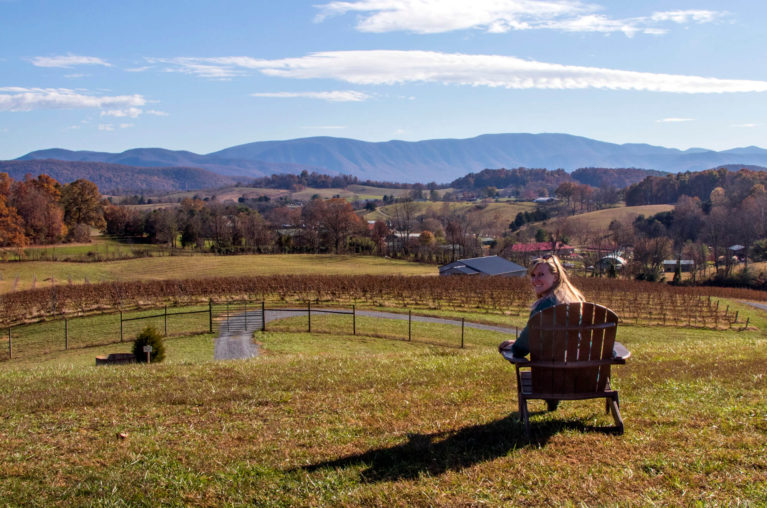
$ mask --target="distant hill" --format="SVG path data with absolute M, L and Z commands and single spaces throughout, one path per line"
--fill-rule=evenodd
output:
M 136 166 L 164 167 L 171 166 L 199 167 L 224 175 L 257 177 L 277 173 L 296 173 L 304 169 L 329 174 L 350 174 L 364 180 L 411 182 L 448 182 L 467 174 L 490 168 L 515 168 L 519 167 L 573 170 L 580 168 L 644 168 L 670 172 L 698 171 L 725 165 L 750 165 L 767 166 L 767 150 L 757 147 L 745 147 L 717 152 L 700 148 L 681 150 L 643 144 L 614 144 L 566 134 L 488 134 L 468 139 L 440 139 L 411 142 L 402 141 L 368 142 L 345 138 L 317 137 L 278 141 L 262 141 L 232 147 L 205 155 L 154 148 L 133 149 L 122 153 L 76 152 L 58 149 L 44 150 L 24 155 L 21 160 L 52 158 L 63 160 L 118 163 Z
M 305 169 L 314 169 L 310 166 L 290 163 L 281 163 L 252 160 L 238 160 L 210 155 L 201 155 L 186 151 L 173 151 L 160 148 L 138 148 L 119 153 L 94 152 L 90 151 L 73 151 L 55 148 L 32 152 L 16 160 L 23 160 L 53 159 L 65 161 L 88 162 L 101 162 L 138 167 L 191 167 L 205 169 L 217 174 L 232 176 L 262 177 L 277 173 L 298 173 Z M 327 173 L 335 173 L 335 171 L 323 171 Z
M 663 176 L 669 173 L 660 171 L 634 168 L 595 168 L 580 168 L 576 170 L 571 174 L 572 178 L 580 183 L 592 186 L 597 188 L 610 187 L 621 189 L 640 182 L 649 176 Z
M 560 170 L 517 168 L 514 169 L 486 169 L 477 173 L 470 173 L 451 182 L 449 186 L 458 190 L 479 192 L 488 187 L 495 187 L 499 189 L 507 189 L 511 188 L 520 189 L 530 186 L 537 188 L 545 188 L 551 194 L 561 184 L 565 182 L 576 182 L 598 188 L 611 188 L 622 189 L 640 182 L 649 176 L 663 176 L 669 173 L 633 168 L 580 168 L 571 173 Z
M 0 161 L 0 172 L 6 172 L 16 180 L 22 180 L 28 174 L 34 177 L 44 173 L 62 183 L 69 183 L 78 179 L 86 179 L 95 183 L 102 194 L 125 193 L 152 193 L 215 188 L 233 185 L 238 181 L 234 178 L 214 173 L 200 168 L 178 167 L 139 167 L 99 162 L 78 162 L 45 159 L 35 160 Z

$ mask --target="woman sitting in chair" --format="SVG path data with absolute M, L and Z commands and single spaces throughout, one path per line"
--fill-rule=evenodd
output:
M 581 292 L 575 288 L 569 279 L 565 270 L 557 256 L 553 255 L 548 255 L 534 260 L 530 272 L 532 285 L 538 299 L 532 305 L 530 317 L 543 310 L 564 303 L 576 303 L 585 301 Z M 501 353 L 510 350 L 514 357 L 521 358 L 529 354 L 528 330 L 526 326 L 515 341 L 508 340 L 501 343 L 498 348 Z
M 553 255 L 547 255 L 534 261 L 530 271 L 532 285 L 538 299 L 532 305 L 530 317 L 539 312 L 559 304 L 584 302 L 585 300 L 582 294 L 570 281 L 565 270 L 557 256 Z M 500 353 L 510 350 L 513 356 L 521 358 L 529 354 L 529 346 L 528 329 L 526 325 L 515 342 L 508 340 L 501 343 L 498 347 Z M 559 400 L 546 400 L 548 410 L 553 412 L 558 406 Z

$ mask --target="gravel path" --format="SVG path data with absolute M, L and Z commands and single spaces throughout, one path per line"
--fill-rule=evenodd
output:
M 253 341 L 253 333 L 261 328 L 262 319 L 260 310 L 230 316 L 228 322 L 222 322 L 219 336 L 216 340 L 214 358 L 217 360 L 244 359 L 256 356 L 260 353 L 258 347 Z M 408 320 L 408 315 L 387 312 L 359 310 L 355 313 L 360 316 L 384 319 L 403 320 Z M 306 310 L 284 311 L 277 311 L 267 310 L 265 318 L 266 323 L 279 319 L 300 316 L 306 316 Z M 468 328 L 512 334 L 516 334 L 517 328 L 504 327 L 470 322 L 465 322 L 464 326 Z M 460 326 L 461 320 L 421 316 L 412 316 L 412 321 Z M 340 310 L 316 308 L 311 310 Z

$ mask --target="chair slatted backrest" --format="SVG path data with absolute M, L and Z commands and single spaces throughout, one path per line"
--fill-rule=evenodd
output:
M 565 394 L 570 393 L 594 393 L 604 391 L 610 375 L 610 363 L 616 335 L 618 318 L 611 310 L 593 303 L 559 304 L 536 314 L 530 319 L 528 325 L 533 391 L 537 393 Z

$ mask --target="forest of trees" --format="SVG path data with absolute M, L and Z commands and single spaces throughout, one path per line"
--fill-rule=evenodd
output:
M 717 187 L 725 189 L 731 201 L 737 201 L 749 196 L 754 185 L 759 184 L 763 185 L 767 184 L 767 173 L 745 169 L 737 171 L 730 171 L 724 168 L 696 172 L 689 172 L 659 176 L 651 176 L 638 183 L 632 185 L 625 190 L 625 199 L 627 206 L 633 206 L 649 204 L 673 204 L 683 195 L 697 198 L 704 202 L 708 202 L 711 192 Z
M 470 173 L 463 177 L 453 181 L 448 185 L 459 191 L 471 191 L 486 195 L 488 189 L 494 189 L 499 195 L 521 197 L 528 199 L 543 196 L 555 196 L 555 190 L 564 184 L 580 185 L 597 189 L 612 189 L 619 190 L 641 181 L 648 176 L 660 176 L 666 174 L 658 171 L 630 168 L 581 168 L 569 173 L 563 170 L 533 169 L 520 167 L 513 169 L 486 169 L 477 173 Z
M 22 247 L 31 244 L 52 244 L 64 241 L 90 241 L 90 227 L 101 228 L 105 226 L 100 193 L 94 183 L 81 179 L 65 185 L 44 174 L 34 178 L 28 177 L 21 181 L 14 180 L 5 173 L 0 173 L 0 246 L 5 247 L 11 246 Z
M 296 190 L 307 187 L 327 189 L 325 188 L 345 188 L 351 185 L 362 185 L 393 189 L 409 189 L 418 184 L 399 183 L 367 180 L 361 181 L 355 176 L 345 174 L 335 175 L 328 175 L 304 170 L 298 174 L 274 174 L 269 176 L 256 179 L 251 182 L 252 187 L 283 189 L 290 190 Z M 436 184 L 433 185 L 437 188 Z

